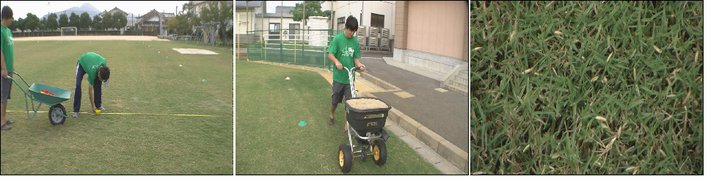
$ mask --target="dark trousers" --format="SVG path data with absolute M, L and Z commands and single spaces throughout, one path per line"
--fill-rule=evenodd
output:
M 86 73 L 79 63 L 78 65 L 77 63 L 76 76 L 76 82 L 74 96 L 74 105 L 73 103 L 74 112 L 80 112 L 81 102 L 82 89 L 81 87 L 83 78 Z M 94 82 L 93 89 L 94 87 L 94 102 L 97 108 L 101 108 L 101 83 L 97 82 Z

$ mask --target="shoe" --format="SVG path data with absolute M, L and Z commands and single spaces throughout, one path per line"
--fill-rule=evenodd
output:
M 330 117 L 328 123 L 329 126 L 332 126 L 334 123 L 334 118 Z
M 72 115 L 73 118 L 78 118 L 78 114 L 79 116 L 78 112 L 73 112 Z
M 13 129 L 12 128 L 12 126 L 11 125 L 6 123 L 6 124 L 1 126 L 0 129 L 1 130 L 5 131 Z
M 107 112 L 107 111 L 103 106 L 99 108 L 103 114 L 104 113 Z
M 9 120 L 8 119 L 7 124 L 14 124 L 15 122 L 11 120 Z

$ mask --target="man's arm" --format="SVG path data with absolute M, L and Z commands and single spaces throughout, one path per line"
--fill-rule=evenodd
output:
M 94 100 L 94 92 L 93 85 L 89 84 L 88 87 L 89 85 L 89 98 L 91 105 L 91 106 L 93 110 L 91 111 L 95 111 L 96 109 L 95 103 Z
M 342 64 L 337 60 L 339 59 L 336 59 L 332 53 L 328 53 L 328 55 L 327 56 L 330 61 L 335 65 L 338 70 L 342 70 L 343 68 Z
M 2 53 L 2 49 L 0 49 L 0 55 L 1 71 L 1 75 L 0 77 L 4 78 L 8 78 L 9 72 L 8 73 L 5 61 L 4 53 Z

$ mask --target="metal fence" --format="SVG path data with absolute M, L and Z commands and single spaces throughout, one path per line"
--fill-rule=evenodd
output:
M 75 33 L 79 36 L 107 35 L 119 35 L 142 36 L 157 36 L 160 32 L 145 31 L 139 30 L 127 30 L 122 33 L 118 30 L 79 30 Z M 27 32 L 13 32 L 13 37 L 29 37 L 50 36 L 60 36 L 61 32 L 57 30 L 37 30 L 39 31 Z M 67 35 L 64 36 L 74 36 L 74 32 L 71 32 Z
M 241 44 L 246 44 L 247 54 L 247 59 L 255 61 L 265 61 L 301 65 L 325 68 L 331 68 L 331 62 L 326 58 L 328 45 L 333 35 L 338 33 L 331 29 L 320 29 L 294 30 L 284 29 L 276 32 L 265 30 L 253 31 L 249 31 L 247 35 L 240 35 Z
M 191 35 L 174 35 L 160 36 L 159 31 L 130 30 L 125 30 L 121 32 L 120 30 L 80 30 L 76 31 L 76 35 L 81 36 L 122 36 L 120 35 L 129 36 L 156 36 L 163 39 L 169 39 L 175 41 L 192 41 L 192 42 L 217 46 L 231 47 L 233 45 L 232 41 L 232 37 L 228 36 L 229 33 L 227 31 L 227 39 L 225 45 L 221 40 L 216 34 L 216 32 L 205 32 L 198 29 Z M 31 32 L 13 32 L 13 37 L 31 37 L 54 36 L 61 36 L 61 31 L 57 30 L 39 30 Z M 65 32 L 64 36 L 74 36 L 74 31 L 68 30 L 70 31 L 63 31 Z

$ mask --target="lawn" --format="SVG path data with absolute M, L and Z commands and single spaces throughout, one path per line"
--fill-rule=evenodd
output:
M 341 104 L 337 112 L 335 126 L 328 126 L 327 121 L 331 96 L 331 87 L 325 79 L 316 73 L 308 71 L 242 61 L 237 61 L 235 70 L 236 114 L 236 146 L 235 150 L 237 174 L 341 174 L 337 161 L 337 152 L 339 144 L 345 143 L 347 139 L 343 132 L 343 108 Z M 366 161 L 354 160 L 351 174 L 439 174 L 440 172 L 422 158 L 406 144 L 393 135 L 387 140 L 388 154 L 388 160 L 384 166 L 377 166 L 370 157 Z M 298 121 L 305 121 L 307 125 L 300 127 Z M 284 79 L 290 76 L 290 80 Z
M 704 158 L 703 137 L 703 2 L 472 2 L 471 11 L 471 164 L 471 172 L 492 174 L 703 174 Z
M 230 49 L 212 47 L 180 42 L 100 41 L 15 41 L 15 70 L 31 83 L 36 82 L 69 90 L 73 93 L 77 58 L 85 52 L 94 51 L 106 57 L 111 71 L 110 86 L 103 89 L 103 101 L 106 111 L 100 116 L 84 113 L 77 119 L 69 118 L 63 125 L 53 126 L 49 123 L 46 112 L 38 114 L 36 118 L 28 120 L 24 112 L 23 93 L 14 86 L 8 117 L 16 122 L 11 131 L 2 131 L 1 150 L 2 174 L 233 174 L 232 80 L 232 57 Z M 182 55 L 170 49 L 186 47 L 208 49 L 220 54 L 212 56 Z M 82 112 L 91 111 L 87 88 L 88 82 L 83 82 Z M 61 103 L 71 112 L 73 99 Z M 173 114 L 187 114 L 210 115 L 205 117 L 178 116 Z M 46 111 L 49 107 L 42 107 L 40 111 Z

